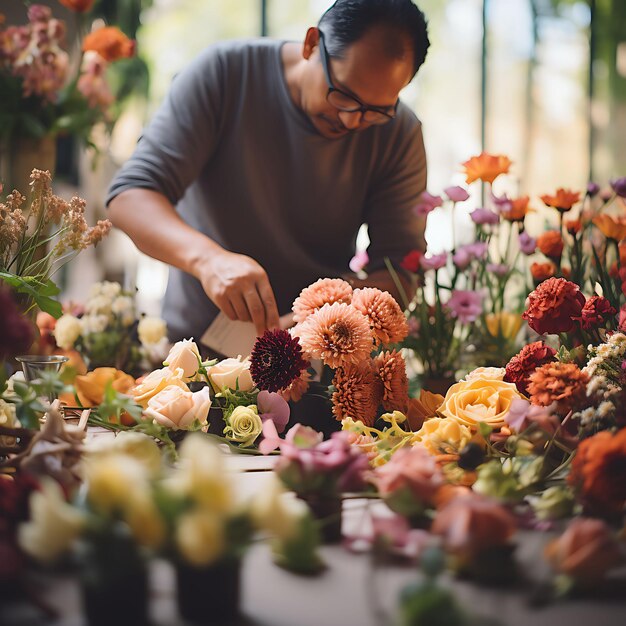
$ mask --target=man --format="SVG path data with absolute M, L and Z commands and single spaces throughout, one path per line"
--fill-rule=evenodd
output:
M 426 184 L 426 163 L 420 122 L 397 98 L 424 61 L 429 44 L 424 16 L 410 0 L 338 0 L 322 17 L 317 27 L 309 28 L 303 44 L 265 40 L 228 42 L 211 46 L 174 80 L 169 95 L 138 143 L 136 151 L 114 180 L 107 201 L 113 223 L 126 232 L 143 252 L 172 265 L 163 311 L 172 339 L 201 335 L 220 309 L 232 320 L 253 321 L 258 333 L 278 325 L 279 314 L 287 313 L 300 290 L 320 277 L 346 276 L 360 225 L 366 222 L 370 239 L 368 281 L 353 280 L 355 286 L 369 285 L 394 290 L 384 264 L 385 256 L 397 261 L 413 248 L 423 248 L 423 221 L 411 211 Z

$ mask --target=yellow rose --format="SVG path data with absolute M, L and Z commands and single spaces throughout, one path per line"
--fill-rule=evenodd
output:
M 206 424 L 209 410 L 211 403 L 209 388 L 205 387 L 194 393 L 187 391 L 176 385 L 166 387 L 148 401 L 148 405 L 144 412 L 145 416 L 166 427 L 176 429 L 188 429 L 196 419 L 202 424 Z
M 472 431 L 476 431 L 479 423 L 483 422 L 494 428 L 498 429 L 505 424 L 504 416 L 508 413 L 512 400 L 523 397 L 518 393 L 515 384 L 495 379 L 479 378 L 457 383 L 448 390 L 443 403 L 439 410 L 441 414 L 469 427 Z
M 180 517 L 175 532 L 175 540 L 179 551 L 184 559 L 190 564 L 197 567 L 203 567 L 215 562 L 223 553 L 225 548 L 224 525 L 224 520 L 208 510 L 203 509 L 189 512 Z
M 242 360 L 240 356 L 236 358 L 228 358 L 221 361 L 209 369 L 208 374 L 209 380 L 215 389 L 219 391 L 226 388 L 243 391 L 250 391 L 255 387 L 249 370 L 250 364 L 248 359 Z
M 164 363 L 167 366 L 173 371 L 179 368 L 183 369 L 183 379 L 186 383 L 192 381 L 196 376 L 201 360 L 198 348 L 195 342 L 191 340 L 183 340 L 176 343 L 171 349 Z
M 422 427 L 415 435 L 413 441 L 419 442 L 429 453 L 434 455 L 445 454 L 457 454 L 472 438 L 472 433 L 470 429 L 455 419 L 449 417 L 445 418 L 438 418 L 434 417 L 425 421 Z
M 153 345 L 159 343 L 166 335 L 167 328 L 164 320 L 160 318 L 146 316 L 141 319 L 138 324 L 137 330 L 140 341 L 143 345 Z
M 153 371 L 142 380 L 141 383 L 131 389 L 130 392 L 133 396 L 135 401 L 145 409 L 148 405 L 148 401 L 166 387 L 174 385 L 186 391 L 190 390 L 183 381 L 184 372 L 180 368 L 174 371 L 168 367 L 161 368 L 163 369 Z
M 258 414 L 257 405 L 237 406 L 227 420 L 227 425 L 224 431 L 226 438 L 232 441 L 239 443 L 241 447 L 246 447 L 251 446 L 262 431 L 262 421 Z

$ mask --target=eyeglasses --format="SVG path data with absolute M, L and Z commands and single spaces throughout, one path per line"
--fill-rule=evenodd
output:
M 319 30 L 320 42 L 320 55 L 323 69 L 328 86 L 328 90 L 326 98 L 331 105 L 341 111 L 353 113 L 359 111 L 362 115 L 362 120 L 370 124 L 384 124 L 395 118 L 399 100 L 394 106 L 382 108 L 369 106 L 363 103 L 357 98 L 335 87 L 330 76 L 329 59 L 324 39 L 323 33 Z

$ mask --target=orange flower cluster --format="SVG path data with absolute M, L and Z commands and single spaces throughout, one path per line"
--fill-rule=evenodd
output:
M 557 361 L 547 363 L 538 368 L 530 375 L 527 390 L 533 404 L 548 406 L 554 402 L 557 402 L 557 412 L 564 416 L 571 410 L 582 409 L 586 402 L 586 387 L 590 377 L 574 363 L 564 363 Z
M 561 212 L 568 212 L 580 199 L 580 192 L 574 192 L 568 189 L 559 188 L 554 195 L 545 194 L 541 196 L 541 199 L 546 205 L 554 208 Z
M 361 421 L 367 426 L 373 426 L 382 397 L 382 384 L 371 364 L 368 360 L 365 364 L 347 365 L 336 370 L 333 380 L 334 392 L 332 396 L 332 411 L 338 421 L 348 417 Z
M 559 230 L 548 230 L 537 237 L 537 247 L 544 255 L 550 259 L 558 262 L 561 258 L 564 246 L 562 235 Z
M 481 180 L 485 182 L 492 183 L 500 174 L 508 172 L 512 163 L 509 158 L 503 155 L 491 155 L 483 151 L 480 155 L 471 158 L 462 164 L 465 167 L 466 181 L 469 184 L 477 180 Z
M 555 264 L 551 262 L 542 263 L 535 262 L 531 264 L 530 270 L 535 286 L 547 279 L 555 276 L 557 269 Z
M 103 27 L 94 31 L 85 37 L 83 44 L 83 51 L 94 51 L 99 54 L 102 58 L 109 62 L 132 57 L 135 51 L 135 42 L 131 40 L 117 27 Z
M 511 358 L 505 369 L 504 381 L 514 383 L 520 393 L 527 394 L 527 388 L 530 376 L 539 367 L 554 360 L 556 351 L 542 341 L 537 341 L 524 346 L 517 355 Z
M 529 206 L 529 196 L 522 196 L 522 197 L 511 199 L 509 209 L 501 209 L 501 216 L 505 219 L 512 222 L 523 222 L 528 213 L 535 210 Z
M 626 482 L 624 478 L 626 471 L 626 427 L 614 434 L 607 431 L 602 431 L 591 437 L 582 441 L 578 448 L 577 453 L 573 461 L 569 481 L 577 489 L 584 504 L 588 511 L 595 514 L 613 516 L 619 519 L 623 512 L 626 505 Z

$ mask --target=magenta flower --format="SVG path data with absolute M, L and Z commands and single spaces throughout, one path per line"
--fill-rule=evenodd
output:
M 259 415 L 262 421 L 271 420 L 276 427 L 278 434 L 283 432 L 289 420 L 290 414 L 290 408 L 288 403 L 278 393 L 261 390 L 257 397 L 257 406 Z
M 512 206 L 512 202 L 505 193 L 502 197 L 498 197 L 492 194 L 492 201 L 495 206 L 496 210 L 501 213 L 503 212 L 505 213 L 511 210 Z
M 466 268 L 470 264 L 473 259 L 473 257 L 470 253 L 465 246 L 461 246 L 455 253 L 452 258 L 454 265 L 458 268 L 462 270 Z
M 500 277 L 504 276 L 508 273 L 509 269 L 508 265 L 505 264 L 489 263 L 486 265 L 486 269 L 490 272 Z
M 446 265 L 447 261 L 448 254 L 444 252 L 436 255 L 432 255 L 428 257 L 424 256 L 420 259 L 420 264 L 424 270 L 429 270 L 433 269 L 438 270 Z
M 626 198 L 626 176 L 614 180 L 610 182 L 610 184 L 613 190 L 618 196 L 622 198 Z
M 494 225 L 498 223 L 500 219 L 498 214 L 486 208 L 477 208 L 469 214 L 474 223 L 478 225 Z
M 534 405 L 522 398 L 517 398 L 512 401 L 508 411 L 504 416 L 504 420 L 515 432 L 520 433 L 527 426 L 531 423 L 537 423 L 540 428 L 549 433 L 554 433 L 560 424 L 554 413 L 556 407 L 556 403 L 546 406 L 542 406 Z
M 469 323 L 475 321 L 482 312 L 482 294 L 469 290 L 454 290 L 446 305 L 453 317 L 458 319 L 462 323 Z
M 463 187 L 457 186 L 452 186 L 444 189 L 444 191 L 450 200 L 454 202 L 461 202 L 466 200 L 470 197 L 467 191 Z
M 349 264 L 350 270 L 356 273 L 360 272 L 369 262 L 369 257 L 366 251 L 358 251 L 355 255 L 351 260 Z
M 518 241 L 521 252 L 526 255 L 530 255 L 534 253 L 536 249 L 536 240 L 529 235 L 526 231 L 522 231 L 519 235 Z
M 474 258 L 478 259 L 482 259 L 486 258 L 488 250 L 488 244 L 485 242 L 480 242 L 478 241 L 471 244 L 466 244 L 465 248 Z
M 600 187 L 597 183 L 593 182 L 589 182 L 587 186 L 587 194 L 588 196 L 593 197 L 600 191 Z
M 414 207 L 414 211 L 417 215 L 424 216 L 426 215 L 436 208 L 442 206 L 444 200 L 439 196 L 435 196 L 425 191 L 420 195 L 418 204 Z

